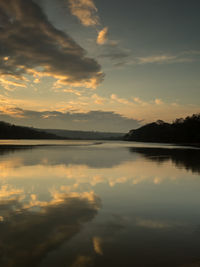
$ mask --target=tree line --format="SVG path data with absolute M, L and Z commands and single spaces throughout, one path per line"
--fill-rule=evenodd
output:
M 0 121 L 0 139 L 59 139 L 59 137 L 54 134 L 43 132 L 29 127 L 17 126 L 6 122 Z
M 161 120 L 151 123 L 145 125 L 137 129 L 129 131 L 124 137 L 124 140 L 135 141 L 150 142 L 154 142 L 177 143 L 200 143 L 200 113 L 198 114 L 194 114 L 185 118 L 179 118 L 171 123 L 167 123 Z

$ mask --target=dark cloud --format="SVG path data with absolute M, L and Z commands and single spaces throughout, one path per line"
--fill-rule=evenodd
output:
M 103 75 L 99 64 L 93 59 L 86 57 L 86 53 L 70 36 L 54 27 L 48 20 L 41 7 L 31 0 L 0 0 L 0 37 L 1 41 L 0 48 L 0 57 L 1 61 L 0 66 L 0 75 L 5 79 L 4 75 L 22 79 L 24 74 L 41 75 L 47 75 L 55 77 L 61 83 L 79 86 L 94 87 L 103 80 Z
M 91 130 L 95 131 L 116 132 L 123 132 L 125 133 L 131 129 L 136 128 L 140 126 L 140 121 L 133 119 L 128 118 L 121 115 L 117 113 L 110 111 L 92 111 L 85 113 L 72 113 L 68 112 L 64 113 L 56 111 L 45 111 L 41 112 L 37 111 L 26 110 L 15 108 L 10 111 L 11 115 L 8 114 L 9 110 L 5 114 L 2 110 L 0 113 L 0 120 L 6 121 L 12 123 L 41 128 L 49 128 L 80 130 Z
M 119 60 L 127 58 L 129 55 L 129 54 L 123 51 L 121 51 L 117 49 L 115 50 L 111 50 L 108 52 L 103 53 L 102 52 L 101 57 L 108 58 L 112 60 Z
M 123 65 L 127 63 L 130 59 L 130 51 L 129 51 L 126 49 L 121 48 L 118 43 L 111 44 L 113 42 L 109 43 L 102 48 L 102 51 L 99 57 L 100 58 L 104 58 L 112 61 L 113 64 L 117 66 L 119 65 Z

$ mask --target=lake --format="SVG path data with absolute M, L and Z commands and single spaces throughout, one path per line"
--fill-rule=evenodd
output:
M 190 147 L 183 147 L 168 145 L 127 142 L 87 141 L 43 141 L 33 140 L 27 141 L 1 140 L 0 146 L 0 267 L 36 266 L 45 267 L 49 266 L 82 267 L 92 266 L 103 267 L 119 266 L 123 267 L 142 266 L 200 266 L 200 150 Z

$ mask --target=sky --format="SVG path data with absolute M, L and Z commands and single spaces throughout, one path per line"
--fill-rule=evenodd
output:
M 183 117 L 200 112 L 200 20 L 199 16 L 200 2 L 196 0 L 123 0 L 0 0 L 0 120 L 22 125 L 44 128 L 52 128 L 78 130 L 110 131 L 126 132 L 142 125 L 159 119 L 171 122 L 177 118 Z

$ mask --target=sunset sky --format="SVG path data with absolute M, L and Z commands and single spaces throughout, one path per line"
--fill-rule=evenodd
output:
M 116 0 L 0 0 L 0 120 L 17 124 L 45 128 L 53 128 L 83 130 L 114 131 L 126 132 L 143 124 L 159 119 L 171 121 L 177 118 L 200 112 L 200 18 L 199 14 L 200 6 L 200 0 L 126 0 L 122 1 Z

